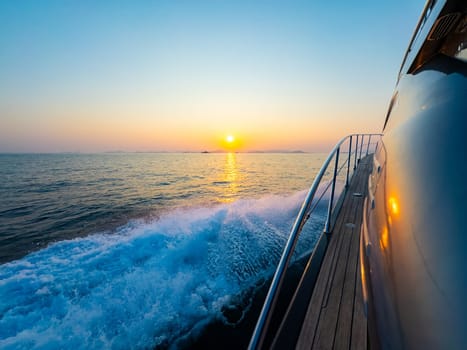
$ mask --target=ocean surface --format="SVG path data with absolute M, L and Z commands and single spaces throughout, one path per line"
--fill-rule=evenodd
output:
M 310 185 L 325 158 L 324 154 L 234 154 L 109 153 L 105 154 L 0 154 L 0 349 L 140 349 L 193 347 L 198 337 L 205 337 L 212 324 L 220 325 L 227 333 L 240 327 L 253 303 L 252 293 L 270 279 L 296 215 Z M 305 227 L 294 260 L 310 251 L 322 229 L 325 205 Z M 252 330 L 247 327 L 237 339 L 238 345 L 228 339 L 230 348 L 246 345 Z

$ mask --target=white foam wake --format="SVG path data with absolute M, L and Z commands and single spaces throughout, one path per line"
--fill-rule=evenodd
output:
M 23 258 L 0 266 L 0 349 L 26 348 L 30 349 L 57 348 L 90 349 L 112 348 L 117 349 L 150 348 L 163 343 L 167 344 L 188 331 L 211 320 L 224 318 L 220 309 L 234 297 L 273 271 L 293 220 L 305 193 L 301 192 L 289 197 L 272 197 L 255 200 L 242 200 L 213 208 L 203 208 L 174 211 L 151 223 L 131 222 L 113 234 L 97 234 L 83 238 L 59 242 Z

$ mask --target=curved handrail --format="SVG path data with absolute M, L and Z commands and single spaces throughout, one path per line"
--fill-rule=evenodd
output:
M 270 320 L 288 267 L 302 228 L 311 213 L 309 209 L 320 184 L 333 158 L 335 158 L 331 191 L 331 195 L 328 207 L 325 228 L 323 233 L 328 233 L 331 231 L 333 202 L 336 180 L 338 174 L 339 162 L 339 157 L 341 146 L 349 139 L 346 180 L 346 188 L 349 183 L 349 175 L 351 166 L 352 144 L 353 137 L 356 137 L 355 148 L 354 170 L 361 158 L 365 137 L 368 137 L 366 156 L 369 152 L 370 142 L 372 136 L 383 136 L 377 132 L 372 134 L 352 134 L 345 137 L 340 140 L 329 154 L 315 178 L 310 188 L 297 216 L 275 272 L 268 292 L 250 342 L 248 349 L 252 350 L 261 348 L 263 343 Z M 359 137 L 361 139 L 359 146 Z M 358 152 L 359 156 L 357 161 Z

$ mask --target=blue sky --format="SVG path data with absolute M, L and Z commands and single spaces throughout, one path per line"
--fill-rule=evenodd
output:
M 354 131 L 380 131 L 402 58 L 424 4 L 422 0 L 390 1 L 226 1 L 16 1 L 2 0 L 0 6 L 0 152 L 39 152 L 129 150 L 192 150 L 215 149 L 225 134 L 235 134 L 247 149 L 288 149 L 325 150 L 340 137 Z

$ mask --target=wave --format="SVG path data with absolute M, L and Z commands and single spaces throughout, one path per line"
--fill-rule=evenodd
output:
M 235 297 L 272 274 L 294 218 L 305 195 L 303 191 L 287 197 L 273 196 L 251 200 L 243 200 L 210 208 L 177 209 L 151 222 L 132 221 L 110 234 L 98 234 L 76 239 L 58 242 L 18 260 L 0 265 L 0 349 L 30 348 L 121 349 L 143 349 L 165 344 L 172 344 L 179 338 L 213 320 L 230 323 L 222 313 L 222 307 L 229 304 Z

